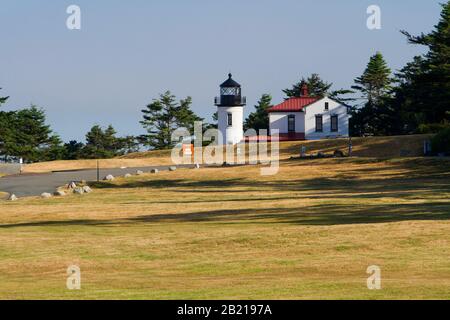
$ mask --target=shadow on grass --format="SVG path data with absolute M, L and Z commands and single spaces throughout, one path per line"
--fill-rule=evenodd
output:
M 450 172 L 447 161 L 435 162 L 429 159 L 414 159 L 391 163 L 388 169 L 403 169 L 405 173 L 394 175 L 388 175 L 384 178 L 370 179 L 370 173 L 373 169 L 361 168 L 349 171 L 350 175 L 361 176 L 363 171 L 369 179 L 355 179 L 344 174 L 331 178 L 254 181 L 243 179 L 189 181 L 181 179 L 175 180 L 141 180 L 120 185 L 105 183 L 98 184 L 99 188 L 169 188 L 175 192 L 198 192 L 199 199 L 185 201 L 182 196 L 173 200 L 138 200 L 139 203 L 170 203 L 179 204 L 205 202 L 205 210 L 178 214 L 153 214 L 124 219 L 94 220 L 87 219 L 81 220 L 45 221 L 0 225 L 0 229 L 18 227 L 85 226 L 109 226 L 129 224 L 193 222 L 232 223 L 258 223 L 265 224 L 282 223 L 302 225 L 334 225 L 379 223 L 424 220 L 450 220 L 450 201 L 448 197 L 450 190 Z M 268 201 L 275 202 L 279 200 L 299 200 L 298 207 L 292 207 L 292 202 L 288 208 L 268 206 L 267 208 L 249 209 L 215 209 L 214 203 L 233 201 Z M 206 192 L 238 192 L 239 196 L 234 193 L 232 198 L 216 199 L 201 195 Z M 256 197 L 247 191 L 289 191 L 282 195 Z M 325 203 L 306 205 L 300 199 L 313 199 L 324 200 Z M 404 203 L 394 199 L 419 199 L 419 203 Z M 392 198 L 388 201 L 381 201 L 375 205 L 373 199 Z M 426 202 L 426 196 L 433 196 L 433 202 Z M 229 190 L 230 187 L 238 187 L 245 190 Z M 339 203 L 332 203 L 333 199 L 340 199 Z M 371 199 L 369 203 L 364 203 L 363 199 Z M 349 202 L 344 205 L 341 200 Z M 384 170 L 381 165 L 379 170 Z M 136 203 L 130 200 L 130 204 Z
M 194 222 L 228 223 L 232 224 L 243 223 L 253 223 L 266 224 L 281 223 L 299 225 L 333 225 L 366 224 L 425 220 L 450 220 L 450 202 L 422 204 L 401 204 L 379 205 L 334 205 L 328 204 L 291 208 L 244 209 L 222 210 L 210 210 L 179 214 L 163 214 L 145 215 L 126 219 L 92 220 L 87 219 L 83 220 L 45 221 L 27 223 L 9 224 L 0 225 L 0 229 L 20 227 L 55 227 L 78 226 L 114 226 L 138 224 L 159 223 Z

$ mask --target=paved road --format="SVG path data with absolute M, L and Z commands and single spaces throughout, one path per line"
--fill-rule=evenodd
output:
M 83 180 L 90 181 L 96 181 L 97 177 L 97 172 L 94 168 L 88 170 L 84 170 L 57 172 L 41 174 L 27 174 L 11 176 L 8 176 L 0 178 L 0 191 L 14 194 L 18 197 L 33 196 L 38 196 L 45 192 L 53 193 L 57 187 L 62 186 L 72 181 L 79 181 Z M 155 166 L 151 167 L 137 167 L 122 169 L 117 168 L 113 169 L 100 169 L 100 179 L 103 179 L 106 175 L 111 174 L 116 177 L 122 176 L 128 173 L 133 174 L 138 170 L 148 172 L 152 169 L 157 169 L 161 171 L 168 170 L 169 166 Z M 181 167 L 194 167 L 191 165 L 178 166 Z

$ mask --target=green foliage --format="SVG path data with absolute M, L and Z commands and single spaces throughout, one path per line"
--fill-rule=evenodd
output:
M 381 53 L 378 52 L 370 58 L 367 66 L 363 74 L 359 77 L 355 79 L 355 84 L 352 88 L 358 90 L 361 94 L 361 99 L 363 102 L 363 107 L 352 109 L 352 116 L 350 122 L 350 134 L 354 136 L 373 135 L 387 135 L 391 134 L 397 130 L 397 115 L 398 111 L 393 103 L 391 103 L 391 97 L 390 93 L 392 89 L 391 85 L 393 81 L 391 78 L 391 72 Z
M 269 129 L 269 116 L 267 111 L 272 105 L 271 103 L 272 99 L 271 95 L 267 94 L 263 94 L 258 103 L 255 107 L 255 111 L 250 114 L 244 123 L 244 130 L 253 129 L 258 132 L 262 129 Z
M 293 85 L 291 89 L 287 89 L 283 90 L 287 97 L 287 98 L 298 97 L 302 96 L 301 88 L 305 83 L 308 87 L 308 92 L 309 96 L 320 97 L 328 96 L 333 99 L 341 102 L 353 100 L 348 98 L 344 98 L 341 96 L 352 93 L 354 91 L 341 89 L 341 90 L 330 91 L 333 84 L 322 80 L 318 74 L 313 74 L 305 79 L 304 77 L 298 82 Z
M 184 127 L 193 133 L 194 123 L 196 121 L 202 121 L 203 119 L 197 116 L 190 108 L 193 100 L 189 97 L 176 103 L 176 97 L 168 91 L 160 95 L 159 99 L 154 99 L 146 108 L 142 110 L 144 120 L 140 122 L 147 131 L 147 134 L 140 137 L 141 142 L 148 147 L 155 149 L 167 149 L 172 147 L 173 143 L 171 140 L 172 133 L 178 128 Z
M 448 155 L 450 155 L 450 127 L 444 129 L 437 134 L 433 137 L 431 142 L 432 152 L 436 154 L 438 154 L 442 153 Z
M 94 125 L 86 135 L 86 145 L 82 148 L 81 155 L 85 158 L 95 159 L 102 158 L 112 158 L 116 156 L 121 155 L 137 148 L 137 144 L 134 137 L 128 137 L 122 138 L 116 137 L 116 131 L 110 124 L 106 129 L 102 129 L 99 125 Z M 73 142 L 71 147 L 75 148 L 75 152 L 80 151 L 77 150 L 80 146 Z
M 391 76 L 391 71 L 387 65 L 382 54 L 378 52 L 373 56 L 371 57 L 366 69 L 362 75 L 354 80 L 356 84 L 352 88 L 362 93 L 362 97 L 369 103 L 376 105 L 380 103 L 382 98 L 387 97 L 391 89 L 391 85 L 392 81 Z
M 46 124 L 46 119 L 44 111 L 32 105 L 31 107 L 17 111 L 5 112 L 0 112 L 0 154 L 21 157 L 28 161 L 34 162 L 44 160 L 53 160 L 58 158 L 62 153 L 60 138 L 52 132 L 49 125 Z
M 0 97 L 0 107 L 1 105 L 2 104 L 3 104 L 7 101 L 9 97 Z M 0 90 L 2 89 L 1 87 Z
M 418 132 L 422 134 L 426 134 L 437 133 L 445 129 L 450 128 L 450 122 L 446 121 L 444 121 L 441 123 L 421 124 L 420 124 L 418 128 Z
M 74 141 L 76 140 L 72 140 L 68 143 L 64 144 L 65 152 L 64 159 L 71 160 L 82 159 L 83 155 L 84 144 L 80 142 Z
M 408 114 L 408 118 L 412 123 L 410 126 L 415 130 L 420 124 L 435 123 L 439 123 L 445 120 L 450 120 L 450 0 L 446 3 L 442 5 L 442 10 L 440 20 L 432 32 L 418 36 L 413 36 L 405 31 L 401 32 L 407 36 L 409 43 L 426 46 L 429 50 L 424 56 L 415 58 L 413 62 L 407 65 L 400 73 L 401 85 L 396 94 L 398 102 Z

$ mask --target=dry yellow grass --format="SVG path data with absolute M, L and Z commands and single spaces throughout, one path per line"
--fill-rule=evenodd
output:
M 332 159 L 309 161 L 284 161 L 278 175 L 262 177 L 258 166 L 214 169 L 185 170 L 135 177 L 97 185 L 94 194 L 44 200 L 35 198 L 0 204 L 0 298 L 53 298 L 74 299 L 97 298 L 149 298 L 158 299 L 187 298 L 312 299 L 326 298 L 372 299 L 429 298 L 446 299 L 450 297 L 450 183 L 450 160 L 408 158 L 388 160 L 366 159 Z M 82 291 L 70 291 L 65 288 L 66 268 L 72 264 L 80 265 L 82 272 Z M 377 264 L 382 270 L 382 291 L 372 291 L 366 288 L 366 267 Z
M 402 150 L 406 156 L 420 156 L 423 152 L 423 141 L 430 138 L 430 135 L 410 135 L 412 136 L 382 137 L 353 138 L 353 155 L 360 157 L 376 157 L 380 158 L 399 157 Z M 164 150 L 160 151 L 152 151 L 129 154 L 129 155 L 113 159 L 105 159 L 99 161 L 102 168 L 129 167 L 136 167 L 162 165 L 171 165 L 171 150 Z M 347 153 L 348 149 L 348 139 L 329 139 L 331 140 L 284 142 L 280 143 L 280 159 L 287 159 L 293 156 L 299 156 L 301 146 L 307 146 L 307 153 L 314 154 L 320 151 L 322 152 L 333 153 L 337 148 Z M 58 161 L 37 163 L 24 166 L 24 172 L 31 173 L 37 173 L 66 170 L 74 170 L 92 168 L 96 168 L 96 160 L 69 160 L 65 161 Z
M 97 164 L 97 160 L 63 160 L 59 161 L 36 163 L 24 166 L 24 173 L 39 173 L 55 171 L 74 170 L 96 168 Z M 131 159 L 120 158 L 108 159 L 101 159 L 99 163 L 102 168 L 134 167 L 152 166 L 161 165 L 168 165 L 172 164 L 169 157 L 165 158 L 153 158 Z

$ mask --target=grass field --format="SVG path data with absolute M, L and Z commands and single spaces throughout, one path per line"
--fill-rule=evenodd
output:
M 232 298 L 255 299 L 353 299 L 450 298 L 450 160 L 413 158 L 391 159 L 356 158 L 352 159 L 328 159 L 308 161 L 282 161 L 279 174 L 272 176 L 260 176 L 258 166 L 180 170 L 98 184 L 93 194 L 43 200 L 32 198 L 0 203 L 0 298 L 75 299 L 100 298 L 149 299 L 228 299 Z M 66 268 L 73 263 L 81 267 L 82 290 L 66 290 Z M 368 290 L 366 286 L 366 267 L 377 264 L 382 270 L 382 290 Z

